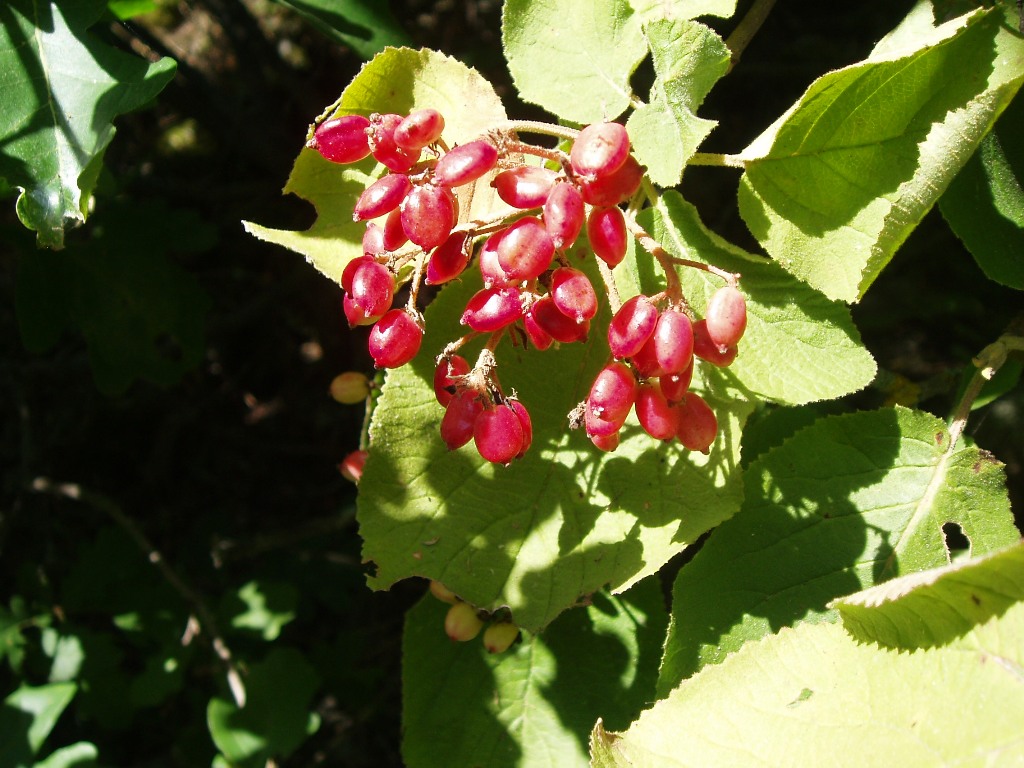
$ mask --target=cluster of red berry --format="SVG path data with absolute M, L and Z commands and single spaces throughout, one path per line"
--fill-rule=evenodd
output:
M 541 349 L 586 340 L 598 308 L 598 294 L 586 273 L 571 265 L 566 254 L 586 225 L 588 243 L 607 273 L 625 258 L 631 229 L 620 205 L 637 195 L 645 172 L 631 154 L 626 128 L 615 122 L 596 123 L 579 130 L 568 154 L 522 143 L 513 134 L 497 132 L 450 149 L 442 138 L 444 119 L 436 110 L 423 109 L 404 117 L 396 114 L 350 115 L 325 121 L 317 126 L 307 145 L 329 160 L 347 164 L 371 155 L 390 171 L 366 188 L 354 207 L 354 220 L 370 220 L 363 239 L 363 255 L 347 264 L 342 276 L 345 315 L 351 325 L 372 325 L 367 346 L 378 368 L 398 367 L 410 361 L 421 348 L 424 321 L 414 306 L 420 282 L 436 286 L 458 277 L 471 263 L 476 238 L 481 238 L 476 260 L 484 285 L 467 303 L 460 322 L 470 331 L 442 351 L 433 381 L 436 397 L 445 408 L 439 432 L 451 450 L 473 441 L 482 457 L 503 465 L 525 454 L 532 440 L 531 416 L 517 397 L 504 395 L 495 372 L 494 348 L 508 330 L 514 339 Z M 677 439 L 690 449 L 707 451 L 718 429 L 714 414 L 701 397 L 688 392 L 694 354 L 719 366 L 731 363 L 745 325 L 745 301 L 731 282 L 714 295 L 704 319 L 693 323 L 675 278 L 658 297 L 636 296 L 621 306 L 607 329 L 613 361 L 598 374 L 587 400 L 570 416 L 602 450 L 615 450 L 621 425 L 634 405 L 642 427 L 656 439 Z M 501 200 L 518 211 L 491 222 L 471 222 L 458 226 L 458 203 L 454 190 L 494 172 L 491 183 Z M 410 299 L 406 308 L 393 308 L 397 274 L 412 263 Z M 482 334 L 490 337 L 475 366 L 455 353 L 466 341 Z M 548 160 L 545 165 L 525 164 L 524 153 Z

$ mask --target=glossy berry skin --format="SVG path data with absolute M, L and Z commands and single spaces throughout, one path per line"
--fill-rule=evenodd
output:
M 585 422 L 588 435 L 597 435 L 606 436 L 620 429 L 636 399 L 638 389 L 636 380 L 630 368 L 621 362 L 616 361 L 609 364 L 599 372 L 592 385 L 585 407 Z
M 414 111 L 402 120 L 395 129 L 393 136 L 395 144 L 402 149 L 409 151 L 417 151 L 436 141 L 442 134 L 445 124 L 444 118 L 438 110 L 428 108 Z
M 475 610 L 468 603 L 458 602 L 449 609 L 445 619 L 445 632 L 452 641 L 465 642 L 473 639 L 479 634 L 483 627 L 484 623 L 478 616 Z
M 443 406 L 447 406 L 451 401 L 457 391 L 460 377 L 467 375 L 471 369 L 467 360 L 459 355 L 453 355 L 443 360 L 436 367 L 433 379 L 433 387 L 436 399 Z
M 556 249 L 567 249 L 573 245 L 581 231 L 585 221 L 585 206 L 582 195 L 576 186 L 568 182 L 560 181 L 553 186 L 543 206 L 543 221 Z
M 344 299 L 343 307 L 350 326 L 367 325 L 377 322 L 391 307 L 395 289 L 394 277 L 388 269 L 370 258 L 364 257 L 349 263 L 355 265 L 347 281 L 343 278 L 349 287 Z
M 608 328 L 608 342 L 612 355 L 617 358 L 631 358 L 638 352 L 653 334 L 659 314 L 657 309 L 647 296 L 640 294 L 625 301 L 612 318 Z
M 368 341 L 368 348 L 376 368 L 394 368 L 402 366 L 412 360 L 419 350 L 422 341 L 423 331 L 409 313 L 402 309 L 389 310 L 371 329 Z
M 517 281 L 530 280 L 540 276 L 550 266 L 554 253 L 554 246 L 542 222 L 537 217 L 527 216 L 516 221 L 504 230 L 497 247 L 498 261 L 503 271 L 512 279 Z
M 699 358 L 718 367 L 728 367 L 735 360 L 738 351 L 736 346 L 718 346 L 711 340 L 706 327 L 706 319 L 701 319 L 693 324 L 694 338 L 694 355 Z
M 528 209 L 543 206 L 557 178 L 555 172 L 541 166 L 520 166 L 497 173 L 491 183 L 499 197 L 510 206 L 521 209 Z
M 585 341 L 591 324 L 587 319 L 580 323 L 566 315 L 558 309 L 550 295 L 546 295 L 534 302 L 528 311 L 530 322 L 534 323 L 545 333 L 555 341 L 562 343 L 571 343 Z
M 670 404 L 657 383 L 649 382 L 639 386 L 635 406 L 635 411 L 640 425 L 650 436 L 660 440 L 669 440 L 676 436 L 678 425 L 678 414 L 676 409 Z
M 385 251 L 395 251 L 402 247 L 408 240 L 401 221 L 401 210 L 397 208 L 389 213 L 384 224 L 382 236 L 382 244 Z
M 627 251 L 628 235 L 623 214 L 619 208 L 612 206 L 593 209 L 587 219 L 587 232 L 589 241 L 594 253 L 610 267 L 615 267 L 623 260 Z
M 424 249 L 428 250 L 441 245 L 449 237 L 456 222 L 454 199 L 449 190 L 429 184 L 412 188 L 401 207 L 401 222 L 404 231 L 410 241 Z
M 604 452 L 614 452 L 620 444 L 620 434 L 617 430 L 611 433 L 606 435 L 589 434 L 591 441 L 595 447 Z
M 362 248 L 364 256 L 375 256 L 383 253 L 388 249 L 385 247 L 384 228 L 375 223 L 369 223 L 367 226 L 362 238 Z
M 467 232 L 456 232 L 434 250 L 429 257 L 426 270 L 425 281 L 428 285 L 436 285 L 445 283 L 457 277 L 465 270 L 469 263 L 471 255 L 467 246 Z
M 582 129 L 570 151 L 570 162 L 576 176 L 585 181 L 592 181 L 612 174 L 623 165 L 629 153 L 629 139 L 625 126 L 614 122 L 603 122 L 589 125 Z
M 742 293 L 733 286 L 724 286 L 716 291 L 709 301 L 705 315 L 705 325 L 708 336 L 715 345 L 721 347 L 735 346 L 743 335 L 747 323 L 746 301 Z
M 688 392 L 692 378 L 694 365 L 692 359 L 690 363 L 684 371 L 678 374 L 672 374 L 662 375 L 659 379 L 661 389 L 667 400 L 671 403 L 678 403 L 685 397 Z
M 349 115 L 325 121 L 316 128 L 313 136 L 307 144 L 309 148 L 317 150 L 325 159 L 342 164 L 356 162 L 370 155 L 370 148 L 366 131 L 371 123 L 366 117 L 359 115 Z
M 536 302 L 529 307 L 524 316 L 523 324 L 528 338 L 531 344 L 538 350 L 542 351 L 550 348 L 554 341 L 551 335 L 537 323 L 535 309 Z
M 501 329 L 519 319 L 523 315 L 519 292 L 516 288 L 500 287 L 479 290 L 468 302 L 460 322 L 473 330 L 480 332 L 491 332 Z
M 717 435 L 718 429 L 717 419 L 713 411 L 703 398 L 694 393 L 690 393 L 676 406 L 679 411 L 679 420 L 677 434 L 677 438 L 687 449 L 707 454 Z
M 387 174 L 371 184 L 361 195 L 354 207 L 353 220 L 358 221 L 376 218 L 396 209 L 412 188 L 411 180 L 404 174 Z
M 564 314 L 579 323 L 592 319 L 596 315 L 598 308 L 598 302 L 597 295 L 588 277 L 582 272 L 576 269 L 568 267 L 560 267 L 551 274 L 551 283 L 550 294 L 557 308 Z
M 492 623 L 484 632 L 483 642 L 486 649 L 490 654 L 502 653 L 509 649 L 520 633 L 517 626 L 510 622 L 504 621 Z
M 516 458 L 521 458 L 527 451 L 532 443 L 533 435 L 532 420 L 525 406 L 518 399 L 508 399 L 507 406 L 513 410 L 519 420 L 523 435 L 522 445 Z
M 487 238 L 480 250 L 478 257 L 478 266 L 482 276 L 484 287 L 508 287 L 516 285 L 518 281 L 509 276 L 500 265 L 497 249 L 505 230 L 501 230 Z
M 440 435 L 449 450 L 454 450 L 468 443 L 473 437 L 474 426 L 477 418 L 482 412 L 484 408 L 480 395 L 472 389 L 463 389 L 457 391 L 448 403 L 440 424 Z
M 480 178 L 494 168 L 498 157 L 497 149 L 487 141 L 477 140 L 456 147 L 441 157 L 434 169 L 434 181 L 438 184 L 449 187 L 455 187 L 470 183 Z
M 403 174 L 411 170 L 419 158 L 419 151 L 409 151 L 401 148 L 394 142 L 394 132 L 403 119 L 400 115 L 390 113 L 370 115 L 370 125 L 367 129 L 367 134 L 371 151 L 375 159 L 395 173 Z
M 478 451 L 483 458 L 493 463 L 506 465 L 518 456 L 523 446 L 524 436 L 521 422 L 515 410 L 505 405 L 496 405 L 489 408 L 485 408 L 475 421 L 473 434 L 474 442 Z
M 692 362 L 693 354 L 693 330 L 691 320 L 682 312 L 669 309 L 660 315 L 651 339 L 661 375 L 682 373 Z
M 612 174 L 592 181 L 581 181 L 580 190 L 584 201 L 597 207 L 614 206 L 627 201 L 639 190 L 644 174 L 644 168 L 630 155 L 622 166 Z

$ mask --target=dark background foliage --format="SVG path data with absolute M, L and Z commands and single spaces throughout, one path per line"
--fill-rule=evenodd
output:
M 299 230 L 314 218 L 309 205 L 279 194 L 310 123 L 358 71 L 362 60 L 283 7 L 261 0 L 196 0 L 162 3 L 158 11 L 123 23 L 103 22 L 93 32 L 148 58 L 167 54 L 178 61 L 178 74 L 151 108 L 119 119 L 89 223 L 68 235 L 64 253 L 38 253 L 7 199 L 0 210 L 0 291 L 10 311 L 0 314 L 0 603 L 10 616 L 46 616 L 17 628 L 20 664 L 0 666 L 0 692 L 48 679 L 51 661 L 42 641 L 46 623 L 81 642 L 80 693 L 50 738 L 53 745 L 92 740 L 106 765 L 208 766 L 215 752 L 206 727 L 206 702 L 228 691 L 205 632 L 192 639 L 166 694 L 149 703 L 124 695 L 162 646 L 180 642 L 187 616 L 203 607 L 229 624 L 240 587 L 253 580 L 276 585 L 296 615 L 272 644 L 252 633 L 228 629 L 225 635 L 241 665 L 259 663 L 275 646 L 297 649 L 316 674 L 313 707 L 322 718 L 319 731 L 282 765 L 399 766 L 399 651 L 403 611 L 423 592 L 420 583 L 373 595 L 365 586 L 353 511 L 355 488 L 338 474 L 337 462 L 358 444 L 363 408 L 336 404 L 326 393 L 331 377 L 344 370 L 371 371 L 364 330 L 349 331 L 340 313 L 340 290 L 294 255 L 246 236 L 240 220 Z M 854 313 L 868 345 L 888 375 L 846 405 L 863 408 L 920 394 L 922 407 L 945 415 L 952 403 L 960 370 L 1019 311 L 1019 296 L 988 282 L 936 212 L 932 212 Z M 170 338 L 161 352 L 172 364 L 195 352 L 197 362 L 169 380 L 136 380 L 118 392 L 101 394 L 93 377 L 89 334 L 70 327 L 43 351 L 29 352 L 18 333 L 28 314 L 52 312 L 67 294 L 18 295 L 39 265 L 59 271 L 73 259 L 119 250 L 142 273 L 155 253 L 182 268 L 199 298 L 189 307 L 201 333 L 194 342 Z M 911 3 L 871 4 L 780 3 L 733 73 L 713 91 L 702 113 L 721 121 L 705 149 L 738 151 L 793 102 L 816 75 L 857 60 L 905 14 Z M 440 49 L 478 67 L 495 85 L 511 113 L 536 118 L 538 111 L 517 102 L 500 51 L 500 2 L 393 0 L 389 6 L 413 45 Z M 968 434 L 1006 463 L 1015 509 L 1021 509 L 1022 400 L 1019 388 L 969 425 Z M 734 170 L 699 168 L 688 171 L 683 190 L 718 233 L 755 250 L 736 211 Z M 185 591 L 148 562 L 135 534 L 144 535 L 184 583 Z M 123 632 L 112 617 L 141 612 L 145 631 Z M 86 494 L 76 501 L 60 483 L 77 483 Z

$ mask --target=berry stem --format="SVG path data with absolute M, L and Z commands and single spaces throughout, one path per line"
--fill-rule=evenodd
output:
M 630 210 L 625 217 L 626 227 L 645 250 L 657 259 L 666 277 L 666 294 L 673 303 L 683 301 L 681 287 L 678 276 L 673 266 L 673 258 L 635 219 L 635 211 Z
M 446 359 L 452 355 L 468 342 L 479 336 L 481 332 L 477 331 L 472 331 L 447 344 L 435 360 L 435 364 L 440 365 Z
M 426 255 L 426 251 L 421 249 L 417 256 L 411 283 L 409 297 L 407 304 L 408 310 L 415 315 L 418 314 L 416 308 L 416 304 L 420 287 L 425 269 Z
M 668 261 L 672 264 L 694 268 L 711 273 L 723 279 L 732 287 L 737 287 L 738 281 L 741 277 L 741 273 L 732 273 L 706 263 L 675 257 L 669 257 Z
M 501 149 L 506 153 L 519 153 L 532 155 L 559 163 L 565 169 L 570 169 L 569 155 L 557 149 L 551 149 L 518 141 L 506 141 L 501 143 Z
M 617 288 L 612 270 L 602 259 L 596 259 L 597 263 L 598 269 L 605 287 L 610 308 L 613 315 L 620 309 L 622 303 L 618 293 Z
M 579 130 L 564 126 L 539 121 L 521 120 L 509 120 L 496 125 L 492 130 L 533 133 L 547 135 L 572 141 L 576 139 L 579 134 Z

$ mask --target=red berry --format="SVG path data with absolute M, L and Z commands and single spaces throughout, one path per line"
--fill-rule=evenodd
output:
M 370 256 L 365 255 L 351 260 L 347 263 L 343 270 L 340 283 L 342 289 L 346 292 L 351 291 L 352 278 L 356 270 L 361 265 L 367 262 L 374 262 L 375 260 Z
M 661 371 L 660 375 L 681 373 L 691 364 L 693 356 L 693 330 L 691 322 L 685 313 L 668 308 L 659 318 L 650 341 L 653 343 L 655 356 Z
M 641 293 L 625 301 L 612 318 L 608 328 L 608 343 L 613 356 L 619 358 L 629 358 L 634 356 L 643 346 L 653 333 L 658 319 L 658 310 L 648 297 Z
M 624 164 L 629 153 L 629 139 L 625 126 L 614 122 L 592 124 L 583 128 L 574 142 L 570 152 L 570 160 L 574 173 L 583 180 L 590 181 L 612 174 Z
M 707 334 L 711 341 L 719 347 L 728 347 L 736 345 L 745 331 L 747 318 L 746 301 L 742 293 L 733 286 L 724 286 L 713 294 L 708 304 L 705 316 Z
M 490 462 L 505 465 L 511 462 L 521 451 L 524 439 L 522 425 L 516 411 L 505 405 L 497 405 L 484 409 L 477 418 L 474 427 L 473 436 L 476 447 L 481 456 Z
M 411 113 L 400 122 L 395 129 L 393 135 L 395 144 L 402 149 L 409 151 L 417 151 L 436 141 L 442 134 L 445 124 L 443 116 L 436 109 L 421 109 Z
M 505 229 L 497 246 L 498 261 L 502 269 L 511 279 L 519 281 L 534 279 L 543 273 L 550 266 L 554 253 L 554 245 L 543 224 L 537 217 L 527 216 L 518 220 Z
M 590 391 L 585 408 L 585 420 L 588 435 L 608 435 L 618 430 L 624 422 L 636 399 L 637 391 L 637 384 L 632 372 L 624 363 L 616 361 L 605 366 L 596 377 Z
M 688 392 L 691 383 L 693 371 L 693 359 L 683 372 L 678 374 L 668 374 L 660 376 L 659 380 L 662 391 L 666 398 L 671 403 L 676 403 L 682 400 Z
M 392 309 L 373 325 L 369 334 L 368 348 L 377 368 L 394 368 L 402 366 L 414 358 L 418 351 L 422 342 L 423 331 L 409 313 L 402 309 Z
M 616 267 L 623 259 L 627 251 L 628 236 L 623 213 L 619 208 L 612 206 L 608 207 L 594 208 L 587 219 L 587 232 L 589 241 L 594 253 L 610 267 Z
M 505 230 L 499 230 L 486 239 L 478 256 L 478 264 L 483 280 L 484 287 L 508 287 L 516 285 L 517 281 L 507 274 L 502 268 L 499 261 L 497 249 Z
M 535 302 L 527 311 L 524 316 L 524 327 L 527 335 L 532 345 L 537 349 L 541 351 L 548 349 L 555 341 L 548 332 L 537 323 L 534 308 Z
M 348 454 L 340 463 L 338 468 L 343 477 L 356 484 L 359 483 L 368 454 L 366 450 L 357 450 Z
M 543 207 L 543 221 L 556 249 L 566 249 L 572 246 L 582 229 L 585 218 L 585 207 L 582 195 L 575 185 L 561 180 L 553 186 Z
M 588 203 L 594 206 L 615 206 L 630 199 L 639 190 L 644 174 L 644 168 L 630 155 L 622 166 L 611 175 L 599 178 L 594 181 L 581 180 L 580 189 L 583 199 Z
M 528 313 L 535 324 L 550 337 L 561 343 L 581 342 L 585 340 L 589 331 L 590 324 L 589 320 L 584 320 L 581 324 L 563 313 L 558 309 L 550 295 L 546 295 L 537 300 L 530 306 Z
M 617 430 L 606 435 L 591 434 L 589 436 L 595 447 L 604 452 L 614 452 L 620 444 L 620 434 Z
M 474 389 L 462 389 L 456 391 L 448 403 L 440 424 L 440 435 L 449 450 L 454 450 L 466 444 L 472 439 L 475 421 L 484 408 L 480 395 Z
M 453 355 L 442 360 L 436 367 L 433 379 L 433 387 L 436 398 L 442 406 L 446 406 L 450 403 L 458 388 L 459 377 L 465 376 L 471 370 L 469 364 L 461 355 Z
M 382 243 L 386 251 L 394 251 L 398 249 L 408 241 L 401 219 L 401 211 L 399 207 L 389 213 L 387 217 L 383 228 Z
M 383 253 L 388 250 L 385 246 L 384 229 L 377 224 L 371 222 L 367 226 L 362 239 L 362 248 L 364 256 L 374 256 Z
M 348 280 L 349 288 L 344 301 L 344 311 L 351 326 L 368 325 L 378 321 L 390 308 L 393 300 L 395 284 L 393 275 L 386 267 L 367 257 L 354 260 L 355 265 Z
M 449 187 L 459 186 L 473 182 L 494 168 L 498 157 L 497 149 L 487 141 L 477 140 L 455 147 L 440 158 L 434 170 L 434 179 L 436 183 Z
M 532 443 L 533 436 L 532 421 L 530 416 L 524 405 L 518 399 L 508 399 L 507 404 L 515 413 L 519 420 L 523 435 L 523 441 L 519 452 L 515 458 L 521 458 L 527 451 Z
M 468 233 L 464 232 L 455 232 L 431 253 L 427 265 L 425 281 L 428 285 L 435 285 L 444 283 L 453 279 L 462 273 L 468 265 L 470 258 L 470 252 L 467 246 Z
M 706 320 L 702 319 L 693 324 L 694 340 L 694 355 L 707 362 L 719 367 L 728 367 L 735 359 L 738 351 L 736 346 L 718 346 L 711 340 L 706 327 Z
M 470 299 L 460 320 L 461 324 L 466 325 L 473 330 L 481 332 L 494 332 L 514 322 L 522 316 L 522 308 L 518 289 L 510 287 L 496 288 L 480 290 Z
M 359 115 L 349 115 L 325 121 L 318 126 L 307 144 L 309 148 L 317 150 L 324 158 L 336 163 L 350 163 L 358 161 L 368 156 L 370 152 L 366 129 L 371 123 L 366 117 Z
M 707 454 L 717 435 L 718 429 L 717 418 L 708 404 L 698 395 L 690 392 L 677 406 L 679 417 L 677 437 L 682 444 L 688 449 Z
M 543 206 L 557 178 L 555 171 L 539 166 L 518 166 L 518 167 L 497 173 L 490 185 L 495 188 L 499 197 L 508 204 L 518 209 L 528 209 Z
M 415 187 L 408 195 L 402 205 L 401 220 L 403 228 L 410 241 L 426 250 L 439 246 L 449 237 L 456 222 L 456 217 L 453 196 L 449 190 L 429 184 Z
M 374 158 L 394 172 L 399 174 L 408 172 L 418 160 L 420 152 L 402 149 L 394 142 L 394 132 L 403 119 L 399 114 L 372 114 L 370 118 L 370 125 L 366 130 L 371 150 Z
M 598 307 L 597 295 L 588 277 L 582 272 L 576 269 L 568 267 L 560 267 L 551 274 L 551 283 L 550 294 L 556 306 L 562 313 L 580 323 L 591 319 L 596 315 Z
M 412 188 L 411 180 L 404 174 L 387 174 L 370 185 L 361 195 L 354 207 L 353 220 L 357 221 L 376 218 L 392 211 L 400 204 Z
M 669 402 L 656 382 L 649 382 L 639 386 L 635 406 L 636 415 L 641 426 L 647 433 L 656 439 L 663 440 L 669 440 L 676 436 L 678 425 L 678 415 L 676 409 Z

